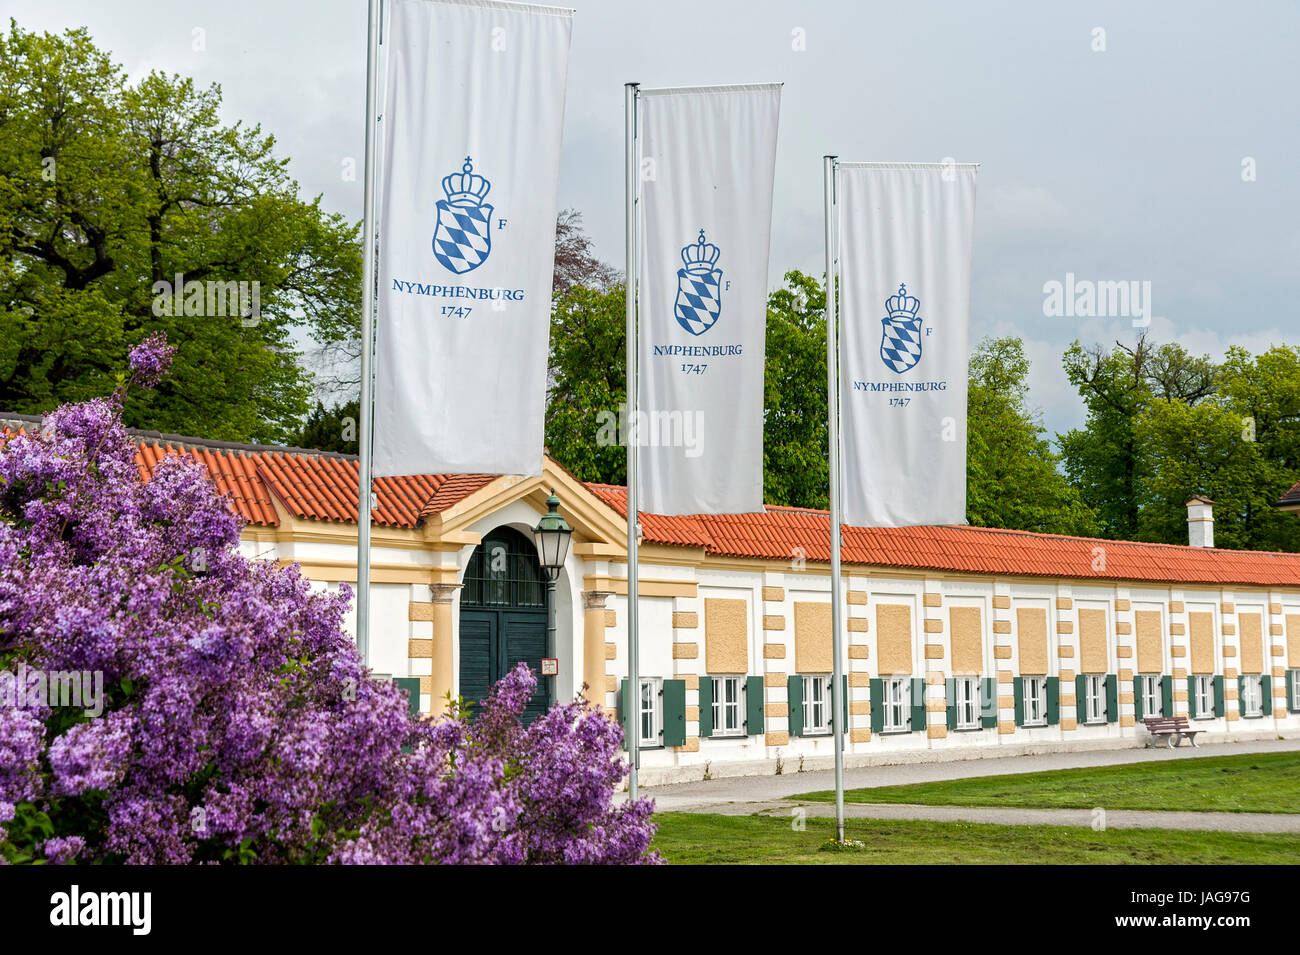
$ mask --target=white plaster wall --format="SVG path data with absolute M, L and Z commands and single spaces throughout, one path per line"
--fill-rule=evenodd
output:
M 246 559 L 253 560 L 277 560 L 280 556 L 278 546 L 275 542 L 261 541 L 241 538 L 237 546 L 237 552 Z
M 406 676 L 409 665 L 408 647 L 410 584 L 374 584 L 371 588 L 369 665 L 375 672 L 398 676 Z

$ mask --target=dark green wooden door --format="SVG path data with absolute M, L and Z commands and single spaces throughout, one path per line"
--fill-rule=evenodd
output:
M 485 537 L 470 559 L 461 598 L 460 625 L 460 695 L 477 710 L 493 685 L 521 661 L 528 665 L 538 680 L 538 687 L 526 706 L 522 718 L 528 723 L 546 711 L 550 703 L 546 686 L 548 680 L 541 676 L 541 660 L 546 654 L 547 607 L 545 582 L 532 541 L 510 528 L 499 528 Z
M 549 706 L 546 690 L 547 678 L 541 677 L 541 660 L 545 656 L 547 620 L 546 613 L 526 612 L 500 612 L 502 676 L 519 662 L 525 662 L 537 678 L 539 685 L 526 707 L 523 716 L 526 723 L 543 714 Z
M 497 620 L 495 611 L 486 612 L 463 610 L 460 617 L 460 684 L 459 693 L 466 702 L 477 708 L 480 701 L 487 696 L 496 678 L 497 666 L 493 651 L 496 643 Z

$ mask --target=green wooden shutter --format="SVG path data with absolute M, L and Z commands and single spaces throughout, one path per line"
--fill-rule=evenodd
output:
M 684 746 L 686 741 L 685 704 L 686 685 L 684 680 L 664 680 L 662 686 L 663 746 Z
M 414 718 L 418 718 L 420 701 L 420 677 L 398 677 L 393 679 L 393 683 L 400 689 L 407 692 L 408 712 Z
M 1172 675 L 1162 675 L 1160 679 L 1162 708 L 1162 716 L 1167 718 L 1174 716 Z
M 1190 719 L 1194 719 L 1198 717 L 1197 706 L 1196 681 L 1195 675 L 1187 677 L 1188 714 Z
M 840 725 L 836 727 L 841 735 L 845 734 L 849 725 L 849 687 L 847 674 L 842 674 L 841 679 L 841 704 L 838 708 L 842 718 Z
M 957 728 L 956 687 L 956 680 L 953 678 L 948 678 L 945 683 L 946 717 L 948 730 L 952 731 Z
M 987 728 L 996 728 L 998 720 L 998 707 L 996 678 L 982 678 L 981 704 L 982 708 L 982 727 Z
M 878 734 L 883 732 L 884 718 L 884 706 L 883 679 L 878 678 L 870 680 L 870 716 L 872 732 Z
M 627 740 L 631 735 L 632 730 L 633 708 L 629 680 L 625 678 L 620 681 L 620 689 L 617 700 L 617 706 L 619 721 L 623 729 L 624 737 L 622 748 L 628 750 Z
M 1260 682 L 1261 704 L 1261 711 L 1264 716 L 1272 716 L 1272 680 L 1271 675 L 1266 674 L 1259 677 Z
M 1225 704 L 1224 679 L 1222 675 L 1217 675 L 1213 677 L 1214 693 L 1214 715 L 1218 718 L 1223 718 L 1225 714 Z
M 1024 677 L 1014 677 L 1013 682 L 1014 701 L 1015 713 L 1014 718 L 1016 727 L 1020 727 L 1024 726 Z
M 1116 674 L 1108 674 L 1105 679 L 1106 697 L 1106 722 L 1115 723 L 1119 721 L 1118 689 L 1118 682 Z
M 1237 679 L 1238 685 L 1238 705 L 1239 717 L 1243 719 L 1247 718 L 1243 706 L 1244 695 L 1245 675 L 1239 675 Z
M 698 686 L 699 734 L 702 739 L 712 736 L 714 732 L 712 699 L 713 679 L 706 675 L 698 678 Z
M 1293 714 L 1296 708 L 1294 696 L 1294 690 L 1296 679 L 1295 675 L 1298 670 L 1289 669 L 1285 672 L 1287 700 L 1287 709 L 1289 714 Z
M 925 683 L 923 678 L 911 678 L 911 698 L 910 731 L 915 732 L 925 732 L 927 728 L 927 718 L 925 700 Z
M 745 692 L 746 714 L 745 730 L 747 735 L 762 735 L 765 731 L 765 706 L 764 679 L 760 676 L 750 676 L 745 679 Z
M 803 686 L 802 677 L 796 674 L 788 676 L 787 685 L 789 732 L 791 737 L 798 737 L 803 735 L 804 728 L 803 721 Z
M 1146 715 L 1144 707 L 1144 695 L 1142 691 L 1142 676 L 1136 676 L 1133 681 L 1133 692 L 1135 711 L 1135 721 L 1141 721 Z
M 1059 677 L 1046 677 L 1046 717 L 1048 725 L 1059 725 L 1060 719 L 1060 704 Z M 1086 707 L 1086 698 L 1082 701 Z M 1076 697 L 1076 703 L 1080 702 Z
M 1081 725 L 1087 722 L 1087 676 L 1083 674 L 1077 674 L 1075 678 L 1076 700 L 1076 725 Z
M 408 712 L 412 719 L 419 719 L 420 713 L 420 677 L 398 677 L 393 679 L 393 683 L 407 694 Z M 412 747 L 404 745 L 400 748 L 403 753 L 408 753 L 412 752 Z

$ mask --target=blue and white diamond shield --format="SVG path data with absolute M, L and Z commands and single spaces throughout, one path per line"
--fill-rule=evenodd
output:
M 693 335 L 701 335 L 717 322 L 721 312 L 722 270 L 716 268 L 721 252 L 717 245 L 707 242 L 705 228 L 700 228 L 696 241 L 683 247 L 680 254 L 685 268 L 677 270 L 678 288 L 674 311 L 678 324 Z
M 918 318 L 886 318 L 881 320 L 883 328 L 880 349 L 881 358 L 890 369 L 896 373 L 903 373 L 916 365 L 922 355 L 922 320 Z
M 711 328 L 719 318 L 721 309 L 721 270 L 689 273 L 686 269 L 678 269 L 678 289 L 675 306 L 675 314 L 679 325 L 694 335 L 699 335 Z
M 433 239 L 433 249 L 435 256 L 442 265 L 456 274 L 463 274 L 471 271 L 487 260 L 491 250 L 491 237 L 490 226 L 493 207 L 489 205 L 452 206 L 448 200 L 439 200 L 436 204 L 438 214 L 437 225 Z

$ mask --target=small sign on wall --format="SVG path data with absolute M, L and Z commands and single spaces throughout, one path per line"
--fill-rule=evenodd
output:
M 543 658 L 541 661 L 541 676 L 554 676 L 558 675 L 558 659 L 554 658 Z

